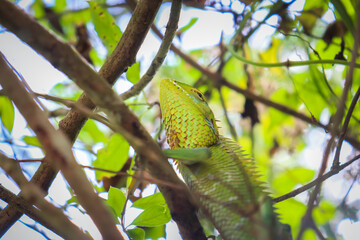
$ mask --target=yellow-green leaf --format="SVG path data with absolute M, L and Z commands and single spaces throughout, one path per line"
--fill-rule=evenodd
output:
M 282 48 L 281 41 L 280 39 L 274 38 L 271 43 L 271 46 L 265 51 L 260 54 L 261 60 L 266 63 L 274 63 L 279 62 L 279 57 L 278 55 Z M 269 70 L 274 74 L 277 76 L 282 76 L 283 74 L 282 70 L 279 68 L 270 68 Z
M 13 129 L 15 113 L 14 112 L 14 108 L 12 103 L 8 98 L 4 96 L 0 96 L 0 118 L 2 123 L 7 130 L 8 130 L 10 134 L 12 130 Z
M 191 19 L 188 24 L 187 24 L 181 28 L 177 31 L 177 34 L 181 34 L 188 30 L 189 29 L 198 21 L 198 17 L 193 17 L 195 18 L 191 18 Z
M 128 69 L 126 73 L 126 76 L 128 80 L 134 84 L 136 84 L 140 79 L 140 62 L 137 62 L 130 67 Z
M 92 19 L 94 24 L 95 30 L 108 51 L 108 53 L 111 53 L 117 44 L 120 39 L 122 35 L 122 33 L 120 29 L 117 25 L 114 18 L 113 17 L 107 10 L 103 8 L 95 2 L 93 1 L 89 1 Z
M 165 225 L 161 225 L 161 226 L 154 227 L 150 227 L 144 228 L 145 232 L 145 238 L 148 239 L 154 239 L 165 238 L 166 240 L 166 236 Z
M 143 229 L 139 228 L 135 228 L 133 229 L 127 230 L 127 232 L 131 238 L 131 239 L 136 240 L 144 240 L 145 238 L 145 231 Z
M 60 12 L 64 11 L 65 10 L 67 5 L 66 0 L 55 0 L 55 4 L 53 9 L 54 11 L 59 13 Z
M 42 147 L 42 146 L 37 138 L 38 137 L 32 136 L 24 136 L 22 139 L 23 141 L 29 145 L 35 146 L 38 147 Z
M 168 223 L 171 219 L 170 211 L 169 210 L 166 205 L 164 206 L 155 206 L 146 209 L 136 218 L 134 220 L 131 224 L 132 225 L 140 226 L 145 227 L 154 227 L 162 225 Z
M 290 225 L 291 227 L 292 235 L 297 234 L 300 228 L 301 221 L 298 220 L 301 219 L 305 213 L 306 209 L 306 205 L 292 198 L 278 203 L 274 206 L 277 208 L 277 212 L 281 216 L 279 216 L 282 222 Z
M 152 208 L 154 206 L 161 206 L 166 205 L 165 199 L 161 193 L 156 193 L 150 196 L 139 199 L 133 203 L 132 207 L 134 207 L 142 209 Z
M 128 158 L 129 148 L 129 144 L 122 136 L 118 134 L 114 134 L 111 138 L 108 144 L 103 148 L 98 151 L 96 160 L 93 162 L 93 166 L 98 168 L 115 171 L 120 171 L 123 166 L 126 162 Z M 97 180 L 101 180 L 105 176 L 112 176 L 116 174 L 100 171 L 96 171 L 96 176 Z
M 315 207 L 313 212 L 314 220 L 315 220 L 317 224 L 322 225 L 327 223 L 335 216 L 336 208 L 333 204 L 328 201 L 324 200 L 322 200 L 319 205 L 320 206 Z
M 108 204 L 112 207 L 118 217 L 121 217 L 121 215 L 124 205 L 126 201 L 126 197 L 122 191 L 120 189 L 110 186 L 110 188 L 108 194 L 108 201 L 107 199 Z
M 74 85 L 67 82 L 64 82 L 54 85 L 50 91 L 51 94 L 64 98 L 76 101 L 80 96 L 82 92 L 80 89 L 75 86 Z
M 91 145 L 95 144 L 100 142 L 105 143 L 107 142 L 107 139 L 105 135 L 98 127 L 95 122 L 95 121 L 90 119 L 86 122 L 79 135 L 79 139 L 85 143 Z
M 275 178 L 273 182 L 273 186 L 277 191 L 279 195 L 284 194 L 291 191 L 296 185 L 300 184 L 304 184 L 312 180 L 316 171 L 305 168 L 301 167 L 296 167 L 294 168 L 286 171 Z

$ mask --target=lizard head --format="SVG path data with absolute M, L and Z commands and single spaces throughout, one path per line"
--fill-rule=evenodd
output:
M 213 113 L 209 107 L 204 96 L 201 92 L 187 84 L 168 79 L 164 79 L 161 81 L 160 92 L 160 102 L 163 120 L 167 135 L 167 141 L 171 148 L 188 148 L 205 147 L 213 145 L 218 139 L 218 130 Z

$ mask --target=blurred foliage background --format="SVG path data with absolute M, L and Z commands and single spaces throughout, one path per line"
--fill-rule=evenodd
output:
M 355 70 L 348 68 L 354 54 L 358 54 L 358 49 L 354 48 L 355 37 L 360 35 L 356 21 L 359 11 L 358 0 L 285 1 L 221 0 L 193 1 L 188 0 L 183 3 L 182 15 L 173 45 L 164 63 L 151 82 L 140 94 L 127 100 L 126 103 L 163 148 L 168 148 L 161 124 L 159 102 L 159 79 L 172 78 L 194 86 L 203 92 L 215 114 L 222 134 L 237 140 L 248 154 L 255 158 L 264 180 L 268 182 L 270 191 L 275 199 L 317 179 L 323 161 L 323 153 L 333 130 L 334 118 L 340 109 L 344 110 L 336 140 L 332 146 L 326 170 L 334 177 L 322 181 L 323 186 L 314 205 L 311 217 L 315 224 L 305 231 L 302 239 L 356 239 L 356 224 L 349 225 L 358 221 L 360 189 L 359 184 L 359 164 L 356 160 L 349 167 L 335 171 L 338 166 L 334 161 L 337 149 L 341 149 L 340 164 L 358 157 L 360 146 L 360 108 L 357 95 L 360 87 L 359 63 L 354 65 Z M 166 227 L 171 218 L 163 197 L 156 190 L 156 186 L 147 181 L 137 182 L 126 174 L 137 174 L 135 153 L 123 137 L 114 133 L 103 124 L 93 120 L 88 120 L 75 143 L 74 149 L 79 161 L 83 165 L 97 192 L 106 199 L 121 223 L 126 218 L 124 228 L 133 239 L 157 239 L 163 237 L 174 240 L 177 229 Z M 100 68 L 121 37 L 131 16 L 130 1 L 114 0 L 83 1 L 79 0 L 36 0 L 25 3 L 25 10 L 61 39 L 73 45 L 86 60 L 96 69 Z M 169 12 L 170 2 L 164 1 L 154 24 L 137 57 L 136 63 L 120 77 L 114 87 L 119 94 L 126 91 L 140 80 L 160 44 Z M 0 96 L 1 134 L 2 145 L 12 146 L 5 154 L 18 160 L 42 158 L 37 139 L 28 130 L 20 137 L 13 137 L 15 110 L 8 97 Z M 49 92 L 40 93 L 50 100 L 42 100 L 47 107 L 53 123 L 57 124 L 68 110 L 63 104 L 63 100 L 77 100 L 82 91 L 69 79 L 54 84 Z M 282 221 L 291 225 L 294 240 L 298 235 L 308 207 L 308 200 L 313 188 L 309 188 L 276 204 Z M 66 203 L 56 203 L 73 219 L 81 210 L 70 188 L 66 188 Z M 34 173 L 39 162 L 22 163 L 23 170 L 30 176 Z M 45 235 L 49 234 L 38 223 L 26 219 L 24 224 Z M 345 82 L 350 82 L 350 86 L 342 103 Z M 346 118 L 350 121 L 345 132 L 340 130 Z M 341 136 L 345 137 L 343 145 L 337 145 Z M 124 216 L 123 209 L 128 195 L 129 199 Z M 131 193 L 134 184 L 138 189 Z M 209 46 L 208 35 L 213 40 Z M 58 98 L 51 100 L 48 95 Z M 224 21 L 223 15 L 230 21 Z M 132 208 L 141 210 L 132 212 Z

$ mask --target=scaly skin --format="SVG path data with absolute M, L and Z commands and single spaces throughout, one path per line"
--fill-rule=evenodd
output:
M 162 116 L 166 131 L 168 143 L 172 149 L 207 147 L 211 150 L 211 158 L 191 165 L 186 165 L 178 161 L 179 170 L 195 197 L 199 199 L 201 210 L 213 224 L 224 240 L 277 239 L 292 239 L 288 229 L 284 231 L 283 227 L 277 220 L 272 205 L 271 200 L 266 192 L 262 182 L 257 180 L 258 176 L 252 159 L 245 156 L 237 143 L 232 140 L 219 135 L 213 114 L 202 93 L 186 84 L 163 78 L 160 89 L 160 101 Z

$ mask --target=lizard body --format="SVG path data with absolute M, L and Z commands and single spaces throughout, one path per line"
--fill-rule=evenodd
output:
M 271 199 L 265 189 L 264 183 L 258 180 L 259 176 L 254 165 L 254 161 L 245 155 L 238 144 L 234 141 L 219 135 L 218 130 L 213 113 L 207 104 L 205 98 L 201 92 L 186 84 L 168 79 L 162 79 L 160 90 L 160 102 L 163 121 L 165 126 L 168 144 L 172 149 L 187 148 L 200 148 L 207 147 L 211 152 L 211 157 L 203 161 L 195 162 L 191 164 L 178 161 L 179 170 L 188 186 L 200 203 L 200 209 L 213 224 L 224 240 L 235 240 L 242 239 L 246 240 L 257 239 L 266 240 L 279 239 L 286 240 L 291 239 L 290 233 L 284 234 L 283 226 L 278 221 L 273 209 Z

